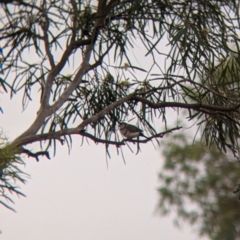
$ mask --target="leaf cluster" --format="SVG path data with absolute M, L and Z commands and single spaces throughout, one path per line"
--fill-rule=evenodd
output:
M 23 172 L 22 168 L 25 164 L 23 160 L 18 153 L 18 149 L 13 149 L 6 138 L 3 133 L 1 133 L 0 140 L 0 199 L 4 199 L 5 200 L 0 200 L 0 204 L 9 209 L 13 211 L 15 210 L 9 205 L 14 203 L 12 199 L 9 195 L 10 194 L 15 194 L 18 196 L 26 196 L 20 191 L 19 187 L 19 183 L 24 184 L 26 183 L 26 178 L 30 176 L 24 172 Z

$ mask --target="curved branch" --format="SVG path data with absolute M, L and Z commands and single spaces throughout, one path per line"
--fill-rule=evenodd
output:
M 89 45 L 91 43 L 91 39 L 81 40 L 80 38 L 79 40 L 71 42 L 64 52 L 59 63 L 55 66 L 49 74 L 46 82 L 44 91 L 41 102 L 42 102 L 42 107 L 44 107 L 48 106 L 51 90 L 52 85 L 56 76 L 58 75 L 65 65 L 73 51 L 75 49 L 81 46 Z
M 108 113 L 112 110 L 116 108 L 122 104 L 132 99 L 132 97 L 137 93 L 132 93 L 128 95 L 127 96 L 120 99 L 109 105 L 104 109 L 98 113 L 91 117 L 83 121 L 78 127 L 79 130 L 83 130 L 87 125 L 93 122 L 95 122 L 102 118 L 104 115 Z
M 39 156 L 45 156 L 49 159 L 50 159 L 49 152 L 47 151 L 41 151 L 34 153 L 29 150 L 25 149 L 26 148 L 21 148 L 21 153 L 24 153 L 28 155 L 28 157 L 32 157 L 36 159 L 37 162 L 39 162 Z
M 63 145 L 63 140 L 61 137 L 69 135 L 78 135 L 89 138 L 89 139 L 93 140 L 96 144 L 98 143 L 102 143 L 110 145 L 117 145 L 115 146 L 125 145 L 125 142 L 142 143 L 146 143 L 150 141 L 155 138 L 161 138 L 166 134 L 173 132 L 173 131 L 181 129 L 183 127 L 176 126 L 178 127 L 172 128 L 170 129 L 151 136 L 143 140 L 125 139 L 120 142 L 116 141 L 114 141 L 98 138 L 87 132 L 78 128 L 65 129 L 60 131 L 48 133 L 41 134 L 24 138 L 17 143 L 14 144 L 17 146 L 21 146 L 29 144 L 36 142 L 41 141 L 52 139 L 54 139 L 59 140 Z M 30 151 L 23 148 L 19 148 L 21 149 L 19 150 L 21 153 L 25 153 L 29 156 L 34 157 L 37 159 L 36 157 L 39 155 L 45 155 L 50 159 L 46 152 L 31 153 Z
M 129 139 L 125 139 L 120 142 L 116 141 L 112 141 L 98 138 L 84 131 L 80 131 L 80 133 L 79 134 L 88 138 L 92 139 L 96 144 L 99 143 L 104 143 L 110 145 L 114 145 L 118 146 L 125 145 L 125 142 L 140 143 L 146 143 L 150 141 L 155 138 L 163 138 L 163 136 L 176 130 L 178 130 L 182 128 L 182 127 L 177 126 L 177 127 L 167 130 L 163 132 L 161 132 L 157 134 L 152 135 L 151 137 L 147 137 L 147 138 L 143 140 L 137 139 L 139 140 Z
M 142 97 L 134 96 L 130 99 L 133 100 L 135 100 L 144 103 L 153 109 L 157 109 L 167 107 L 175 107 L 180 108 L 191 109 L 201 111 L 201 109 L 204 109 L 216 111 L 229 112 L 237 110 L 240 106 L 240 104 L 237 105 L 232 107 L 224 107 L 206 104 L 200 103 L 195 103 L 191 104 L 174 102 L 168 102 L 154 103 Z
M 131 100 L 135 100 L 146 104 L 147 105 L 151 108 L 156 109 L 169 107 L 173 108 L 175 107 L 180 108 L 191 109 L 205 113 L 207 112 L 204 110 L 210 110 L 214 111 L 213 114 L 215 114 L 217 110 L 218 111 L 225 112 L 237 111 L 237 110 L 240 106 L 240 104 L 237 105 L 232 107 L 224 107 L 211 105 L 207 104 L 197 103 L 192 104 L 173 102 L 168 102 L 154 103 L 142 97 L 136 96 L 144 93 L 140 92 L 134 92 L 120 99 L 109 105 L 104 109 L 98 113 L 91 117 L 83 121 L 78 127 L 71 129 L 67 129 L 67 133 L 65 133 L 66 130 L 59 131 L 57 135 L 54 134 L 56 133 L 47 133 L 45 136 L 52 136 L 53 139 L 59 138 L 64 135 L 79 134 L 79 131 L 84 130 L 85 127 L 91 123 L 96 122 L 111 111 L 116 108 L 122 104 Z M 18 146 L 37 141 L 40 141 L 36 139 L 42 135 L 35 135 L 31 134 L 28 138 L 26 133 L 23 134 L 23 135 L 16 139 L 13 143 L 13 144 Z M 212 114 L 209 111 L 208 114 Z M 27 140 L 26 139 L 32 139 L 30 140 L 25 141 Z M 49 138 L 46 139 L 50 139 L 50 137 Z
M 205 104 L 200 103 L 192 104 L 181 103 L 175 102 L 171 102 L 153 103 L 150 101 L 144 98 L 135 95 L 142 94 L 144 93 L 135 93 L 137 92 L 129 94 L 125 97 L 122 98 L 111 104 L 101 111 L 95 115 L 85 120 L 78 126 L 79 130 L 82 130 L 89 124 L 97 121 L 112 110 L 119 106 L 125 102 L 132 100 L 135 100 L 144 103 L 150 107 L 151 108 L 156 109 L 168 107 L 174 108 L 172 107 L 191 109 L 201 111 L 205 113 L 204 109 L 216 111 L 229 112 L 237 110 L 240 106 L 240 104 L 237 105 L 232 107 L 224 107 Z

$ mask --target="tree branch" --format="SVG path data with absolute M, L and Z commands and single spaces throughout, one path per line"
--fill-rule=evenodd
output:
M 132 99 L 132 97 L 136 94 L 135 92 L 128 95 L 127 96 L 120 99 L 109 105 L 101 111 L 93 116 L 83 121 L 78 127 L 79 130 L 83 130 L 87 125 L 93 122 L 97 122 L 100 119 L 106 114 L 110 112 L 112 110 L 116 108 L 125 102 L 126 102 Z
M 64 66 L 75 47 L 88 44 L 88 48 L 87 46 L 85 57 L 84 55 L 81 66 L 72 82 L 59 98 L 53 105 L 50 110 L 47 116 L 56 111 L 68 98 L 72 92 L 81 82 L 83 75 L 85 74 L 89 67 L 89 62 L 96 38 L 97 38 L 98 32 L 103 20 L 102 17 L 100 19 L 99 17 L 95 23 L 92 39 L 88 40 L 80 40 L 76 41 L 72 40 L 70 44 L 65 51 L 60 61 L 57 65 L 49 74 L 46 82 L 45 89 L 43 94 L 42 103 L 43 106 L 48 106 L 51 89 L 54 79 Z M 96 15 L 97 16 L 101 16 L 104 6 L 104 2 L 107 2 L 101 0 L 98 5 L 98 9 Z
M 49 74 L 46 82 L 42 99 L 42 104 L 44 107 L 48 106 L 51 90 L 52 85 L 55 78 L 58 75 L 65 65 L 73 51 L 75 49 L 81 46 L 88 45 L 91 43 L 91 39 L 81 40 L 80 38 L 79 40 L 71 42 L 71 44 L 67 47 L 62 56 L 60 61 L 52 70 Z
M 34 153 L 29 150 L 25 149 L 26 148 L 21 148 L 20 152 L 21 150 L 21 152 L 26 154 L 29 156 L 27 157 L 32 157 L 36 159 L 37 162 L 39 162 L 39 156 L 45 156 L 49 159 L 50 159 L 49 152 L 47 151 L 41 151 Z
M 94 44 L 97 38 L 99 31 L 99 29 L 103 26 L 104 20 L 103 14 L 106 3 L 106 1 L 104 0 L 99 0 L 98 5 L 98 7 L 96 15 L 96 19 L 97 19 L 95 23 L 93 33 L 91 39 L 91 44 L 88 45 L 85 52 L 85 56 L 83 58 L 82 63 L 72 82 L 71 83 L 61 95 L 55 103 L 51 106 L 49 115 L 53 113 L 63 105 L 69 97 L 75 88 L 81 83 L 82 79 L 82 78 L 85 74 L 90 68 L 89 63 L 90 59 L 94 46 Z
M 75 41 L 77 30 L 77 23 L 78 15 L 77 6 L 75 0 L 70 0 L 69 2 L 72 6 L 73 12 L 73 16 L 72 21 L 73 25 L 72 30 L 72 35 L 71 42 Z
M 82 130 L 81 132 L 80 130 L 80 135 L 84 136 L 93 140 L 96 144 L 99 143 L 103 143 L 111 145 L 122 146 L 120 145 L 125 145 L 125 142 L 140 143 L 146 143 L 150 141 L 155 138 L 163 138 L 163 136 L 176 130 L 178 130 L 182 128 L 183 127 L 176 126 L 178 127 L 173 128 L 157 134 L 153 135 L 152 136 L 147 138 L 143 140 L 137 139 L 139 140 L 129 139 L 124 139 L 120 142 L 116 141 L 112 141 L 98 138 Z
M 161 108 L 170 107 L 175 108 L 173 107 L 181 108 L 197 110 L 206 109 L 214 111 L 218 111 L 229 112 L 237 110 L 240 106 L 240 104 L 237 105 L 232 107 L 224 107 L 211 105 L 207 104 L 199 103 L 195 103 L 191 104 L 174 102 L 168 102 L 154 103 L 142 97 L 134 96 L 131 99 L 131 100 L 135 100 L 144 103 L 153 109 L 157 109 Z
M 115 146 L 125 145 L 125 142 L 130 142 L 137 143 L 135 142 L 142 143 L 146 143 L 150 141 L 155 138 L 161 138 L 166 134 L 173 132 L 173 131 L 181 129 L 183 127 L 176 126 L 178 127 L 173 128 L 157 134 L 151 136 L 143 140 L 125 139 L 120 142 L 103 139 L 98 138 L 89 133 L 84 130 L 79 130 L 79 128 L 77 128 L 65 129 L 60 131 L 42 134 L 41 134 L 34 136 L 27 137 L 23 139 L 18 142 L 18 146 L 20 146 L 30 144 L 35 142 L 42 141 L 50 139 L 55 139 L 60 140 L 62 144 L 64 141 L 61 137 L 69 135 L 78 135 L 89 138 L 89 139 L 93 140 L 96 144 L 99 143 L 103 143 L 111 145 L 117 145 Z M 21 147 L 20 152 L 25 153 L 29 156 L 31 157 L 35 157 L 39 155 L 45 155 L 49 153 L 44 151 L 43 152 L 33 153 Z M 47 157 L 50 159 L 49 154 Z
M 199 111 L 206 113 L 205 109 L 214 111 L 213 114 L 217 111 L 226 112 L 237 111 L 237 110 L 240 106 L 240 104 L 237 105 L 232 107 L 224 107 L 205 104 L 199 103 L 192 104 L 173 102 L 152 103 L 152 102 L 142 97 L 137 96 L 135 95 L 144 94 L 141 92 L 134 92 L 122 98 L 109 105 L 101 111 L 93 116 L 85 120 L 80 124 L 79 124 L 77 128 L 67 129 L 67 132 L 65 133 L 66 130 L 59 131 L 57 135 L 53 133 L 46 134 L 46 136 L 52 136 L 52 138 L 60 138 L 60 136 L 64 135 L 79 134 L 79 131 L 83 130 L 85 127 L 91 123 L 96 122 L 111 111 L 127 101 L 134 100 L 144 103 L 147 105 L 151 108 L 156 109 L 169 107 L 173 108 L 175 107 L 180 108 L 191 109 Z M 27 140 L 27 143 L 26 140 L 26 136 L 22 135 L 12 143 L 18 146 L 22 144 L 31 143 L 34 139 L 35 138 L 37 139 L 39 135 L 31 135 L 30 137 L 31 141 Z M 51 139 L 49 138 L 47 137 L 47 139 Z
M 43 32 L 43 37 L 45 48 L 46 53 L 48 57 L 50 65 L 52 69 L 55 67 L 55 62 L 52 54 L 50 50 L 50 46 L 48 36 L 49 20 L 46 12 L 45 5 L 45 0 L 42 7 L 42 11 L 45 18 L 45 22 L 42 24 L 41 25 Z

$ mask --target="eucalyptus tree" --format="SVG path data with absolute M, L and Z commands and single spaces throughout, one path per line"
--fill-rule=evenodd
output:
M 137 146 L 162 137 L 165 133 L 180 130 L 179 126 L 169 130 L 167 114 L 169 109 L 180 110 L 187 109 L 189 119 L 200 126 L 210 119 L 214 123 L 206 135 L 208 145 L 215 143 L 221 151 L 229 149 L 236 155 L 238 133 L 239 83 L 238 79 L 239 61 L 235 61 L 231 68 L 231 80 L 225 88 L 227 78 L 225 69 L 217 79 L 212 80 L 216 72 L 216 65 L 228 67 L 223 64 L 227 59 L 238 55 L 239 1 L 235 0 L 222 1 L 212 0 L 188 0 L 182 1 L 168 0 L 107 0 L 89 1 L 84 0 L 18 1 L 5 0 L 0 2 L 1 6 L 0 13 L 0 41 L 3 54 L 3 71 L 4 75 L 1 79 L 2 88 L 12 97 L 23 93 L 22 104 L 26 109 L 30 100 L 38 98 L 40 104 L 33 122 L 26 130 L 15 139 L 8 141 L 1 149 L 0 167 L 3 172 L 1 182 L 1 195 L 6 198 L 5 190 L 15 191 L 17 189 L 9 182 L 13 177 L 25 181 L 18 171 L 12 171 L 11 167 L 17 167 L 19 163 L 23 164 L 22 153 L 37 159 L 42 155 L 50 158 L 49 149 L 56 151 L 56 141 L 71 147 L 72 135 L 90 139 L 97 143 L 102 143 L 108 154 L 110 146 L 123 151 L 127 141 L 138 142 Z M 149 138 L 142 140 L 120 140 L 116 127 L 117 123 L 129 120 L 133 117 L 137 125 L 144 130 Z M 28 144 L 39 141 L 41 149 L 36 152 L 29 151 Z M 150 66 L 144 67 L 133 57 L 140 53 L 141 58 L 146 58 Z M 160 121 L 164 122 L 166 131 L 158 133 L 156 128 Z M 236 47 L 229 47 L 229 41 Z M 203 83 L 202 78 L 208 79 Z

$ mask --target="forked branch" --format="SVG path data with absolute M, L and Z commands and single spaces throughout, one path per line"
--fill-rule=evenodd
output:
M 40 134 L 35 136 L 27 137 L 23 139 L 19 142 L 19 146 L 24 145 L 30 144 L 30 143 L 48 140 L 52 139 L 59 140 L 60 140 L 63 145 L 64 140 L 60 138 L 62 137 L 70 135 L 80 135 L 84 137 L 86 137 L 92 140 L 96 143 L 102 143 L 110 145 L 115 145 L 117 146 L 124 145 L 126 141 L 135 143 L 136 142 L 142 143 L 146 143 L 150 141 L 155 138 L 162 138 L 164 135 L 180 129 L 183 128 L 178 126 L 176 127 L 157 134 L 151 136 L 143 140 L 125 139 L 124 140 L 120 142 L 118 141 L 114 141 L 98 138 L 89 133 L 84 130 L 79 130 L 78 128 L 66 129 L 59 131 L 50 133 Z M 48 153 L 44 152 L 33 153 L 26 149 L 22 148 L 22 152 L 27 154 L 27 155 L 31 157 L 35 157 L 38 160 L 36 156 L 42 155 L 46 155 Z M 49 159 L 49 154 L 48 157 Z
M 178 127 L 172 128 L 163 132 L 158 133 L 153 135 L 152 136 L 147 138 L 143 140 L 137 139 L 139 140 L 131 139 L 125 139 L 120 142 L 118 141 L 111 141 L 103 139 L 98 138 L 84 131 L 80 131 L 80 135 L 84 136 L 91 139 L 92 140 L 97 144 L 98 143 L 102 143 L 110 145 L 114 145 L 118 146 L 125 145 L 125 142 L 140 143 L 146 143 L 150 141 L 155 138 L 163 138 L 165 134 L 172 133 L 172 132 L 180 129 L 183 127 L 176 126 Z
M 29 156 L 27 157 L 32 157 L 36 159 L 37 162 L 39 162 L 39 156 L 45 156 L 49 159 L 50 159 L 49 152 L 47 151 L 41 151 L 34 153 L 27 149 L 23 148 L 21 148 L 21 152 L 26 154 Z

